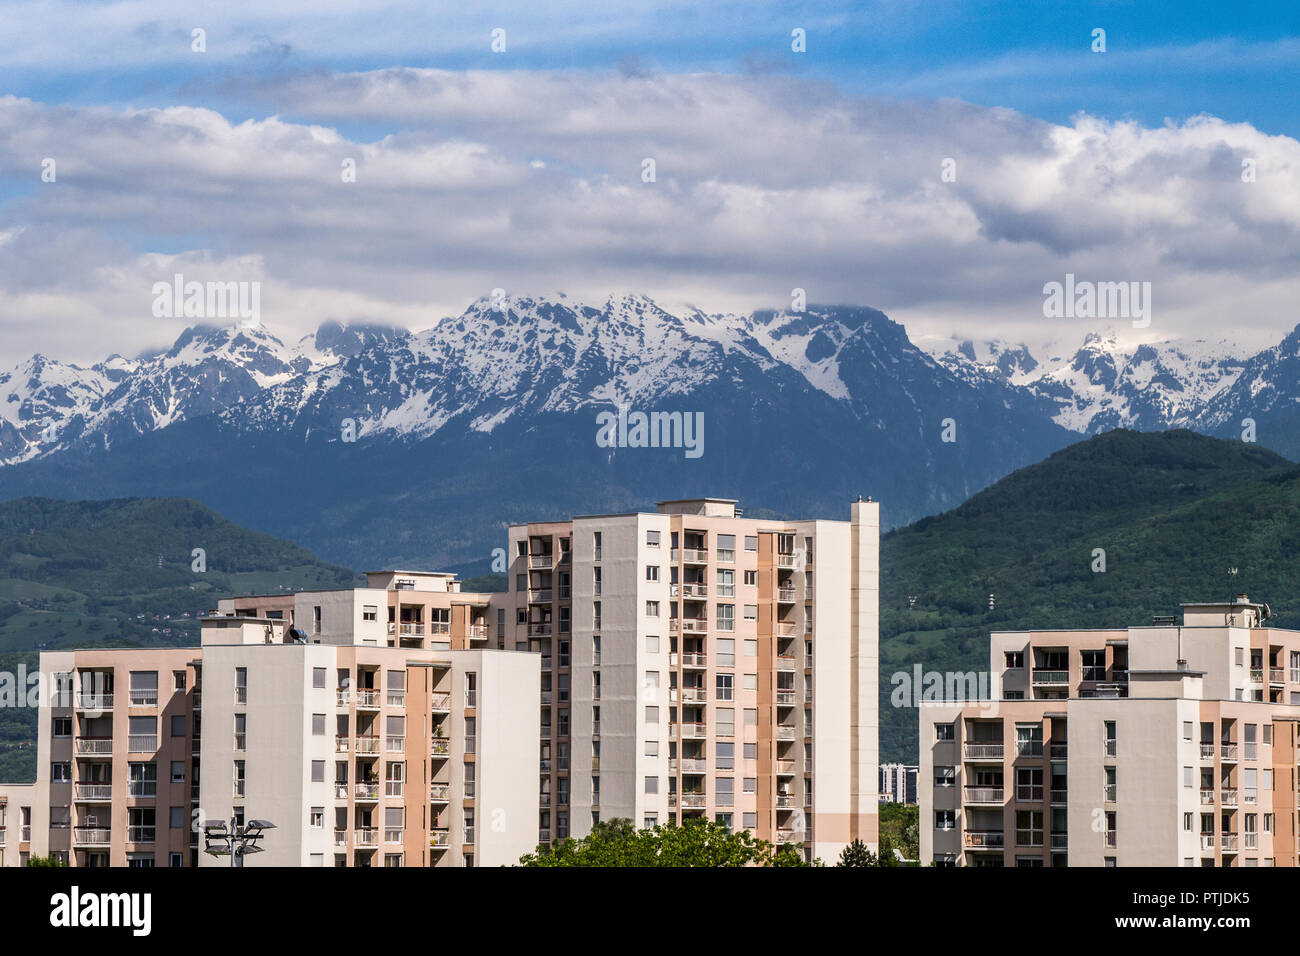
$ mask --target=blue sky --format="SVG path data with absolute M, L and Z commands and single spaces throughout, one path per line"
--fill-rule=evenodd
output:
M 62 4 L 75 17 L 79 8 L 100 7 L 93 31 L 56 40 L 64 54 L 32 61 L 45 42 L 26 30 L 63 32 L 53 22 L 34 16 L 0 42 L 8 92 L 52 103 L 209 103 L 237 116 L 265 115 L 275 104 L 230 92 L 228 78 L 288 70 L 365 71 L 394 65 L 451 69 L 567 69 L 651 68 L 671 72 L 785 71 L 829 81 L 852 92 L 903 97 L 953 97 L 1062 122 L 1078 111 L 1152 125 L 1205 112 L 1274 133 L 1300 135 L 1300 5 L 1293 2 L 1234 3 L 1163 0 L 1116 2 L 888 0 L 876 3 L 637 3 L 622 11 L 603 4 L 550 4 L 544 14 L 529 4 L 349 4 L 342 13 L 308 16 L 256 5 L 113 3 Z M 208 31 L 207 56 L 190 55 L 188 34 L 191 23 Z M 507 55 L 491 54 L 488 33 L 497 26 L 507 30 Z M 797 56 L 789 47 L 793 27 L 807 30 L 807 53 Z M 1106 29 L 1107 53 L 1091 52 L 1092 30 Z M 0 10 L 29 8 L 29 4 L 3 4 Z
M 292 339 L 327 319 L 425 327 L 494 289 L 595 298 L 629 290 L 712 312 L 783 306 L 797 286 L 814 302 L 874 305 L 904 323 L 912 336 L 995 336 L 1018 342 L 1075 345 L 1101 325 L 1045 323 L 1041 288 L 1065 276 L 1154 283 L 1156 317 L 1143 339 L 1229 338 L 1240 352 L 1276 343 L 1300 318 L 1300 3 L 887 1 L 855 4 L 665 0 L 637 3 L 430 3 L 425 0 L 365 0 L 310 8 L 294 0 L 181 4 L 166 0 L 0 2 L 0 362 L 39 351 L 77 361 L 168 344 L 180 330 L 148 314 L 152 283 L 182 270 L 197 279 L 262 281 L 267 326 Z M 338 168 L 356 161 L 358 179 L 343 189 Z M 807 53 L 791 51 L 793 29 L 806 30 Z M 206 52 L 191 51 L 192 29 L 206 30 Z M 57 160 L 57 182 L 40 179 L 44 160 Z M 1091 51 L 1095 28 L 1106 30 L 1106 53 Z M 506 52 L 490 49 L 495 28 L 506 30 Z M 659 164 L 653 183 L 641 180 L 646 157 Z M 938 175 L 949 158 L 959 173 L 950 183 Z

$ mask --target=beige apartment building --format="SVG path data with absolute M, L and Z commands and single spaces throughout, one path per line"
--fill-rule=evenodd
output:
M 990 646 L 993 700 L 923 704 L 920 713 L 921 862 L 960 866 L 1295 866 L 1297 862 L 1297 726 L 1300 721 L 1300 632 L 1270 627 L 1268 607 L 1240 595 L 1228 602 L 1183 605 L 1182 618 L 1158 617 L 1152 625 L 1106 630 L 992 633 Z
M 534 756 L 539 802 L 537 837 L 541 843 L 586 834 L 599 819 L 629 818 L 641 827 L 702 816 L 753 831 L 758 838 L 801 846 L 807 855 L 831 860 L 853 838 L 877 845 L 878 729 L 878 503 L 855 501 L 849 521 L 784 521 L 745 517 L 730 499 L 706 498 L 660 502 L 657 512 L 590 516 L 510 527 L 507 644 L 541 654 L 540 748 Z
M 539 744 L 540 671 L 537 656 L 485 648 L 487 596 L 461 594 L 453 575 L 381 572 L 368 575 L 367 588 L 228 599 L 203 620 L 200 648 L 84 650 L 41 654 L 41 669 L 53 682 L 40 703 L 37 782 L 29 787 L 0 787 L 0 864 L 21 866 L 29 855 L 55 854 L 73 866 L 230 866 L 231 859 L 202 855 L 197 824 L 213 820 L 268 820 L 276 825 L 245 865 L 332 866 L 473 866 L 510 864 L 535 847 L 537 804 L 533 760 Z

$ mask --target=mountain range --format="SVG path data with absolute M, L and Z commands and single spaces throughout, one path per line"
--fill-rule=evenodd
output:
M 757 515 L 843 518 L 844 503 L 862 493 L 881 499 L 891 528 L 955 506 L 1004 475 L 1099 430 L 1186 427 L 1218 435 L 1239 433 L 1241 417 L 1257 418 L 1260 442 L 1288 455 L 1300 452 L 1300 335 L 1253 356 L 1239 357 L 1223 343 L 1167 343 L 1122 350 L 1114 336 L 1092 335 L 1068 358 L 1037 358 L 1022 346 L 959 341 L 914 344 L 900 325 L 875 309 L 845 305 L 731 314 L 665 310 L 644 295 L 618 295 L 596 304 L 561 296 L 485 298 L 421 331 L 328 322 L 290 345 L 264 327 L 185 328 L 169 349 L 129 359 L 114 355 L 87 368 L 36 355 L 0 376 L 0 498 L 37 494 L 83 499 L 145 495 L 194 497 L 238 522 L 300 543 L 325 559 L 353 567 L 404 564 L 485 570 L 504 539 L 503 523 L 646 507 L 658 499 L 709 494 L 738 497 Z M 695 460 L 678 448 L 601 447 L 595 440 L 597 414 L 618 408 L 704 414 L 704 454 Z

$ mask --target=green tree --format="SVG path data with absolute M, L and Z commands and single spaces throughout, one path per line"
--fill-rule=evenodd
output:
M 527 867 L 678 867 L 809 866 L 792 846 L 775 847 L 744 830 L 736 832 L 725 825 L 700 818 L 691 820 L 680 827 L 674 822 L 638 830 L 629 819 L 618 819 L 597 823 L 585 838 L 557 840 L 550 848 L 538 847 L 537 851 L 521 858 L 520 865 Z
M 32 856 L 28 858 L 27 867 L 68 867 L 67 862 L 58 859 L 52 855 L 48 856 Z
M 866 844 L 859 839 L 855 839 L 844 847 L 836 865 L 840 867 L 875 867 L 880 865 L 877 856 L 869 850 Z

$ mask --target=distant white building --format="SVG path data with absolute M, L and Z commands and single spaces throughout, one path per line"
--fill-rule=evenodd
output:
M 879 799 L 881 803 L 888 802 L 907 804 L 916 804 L 918 800 L 917 786 L 919 767 L 898 763 L 882 764 L 879 768 Z

